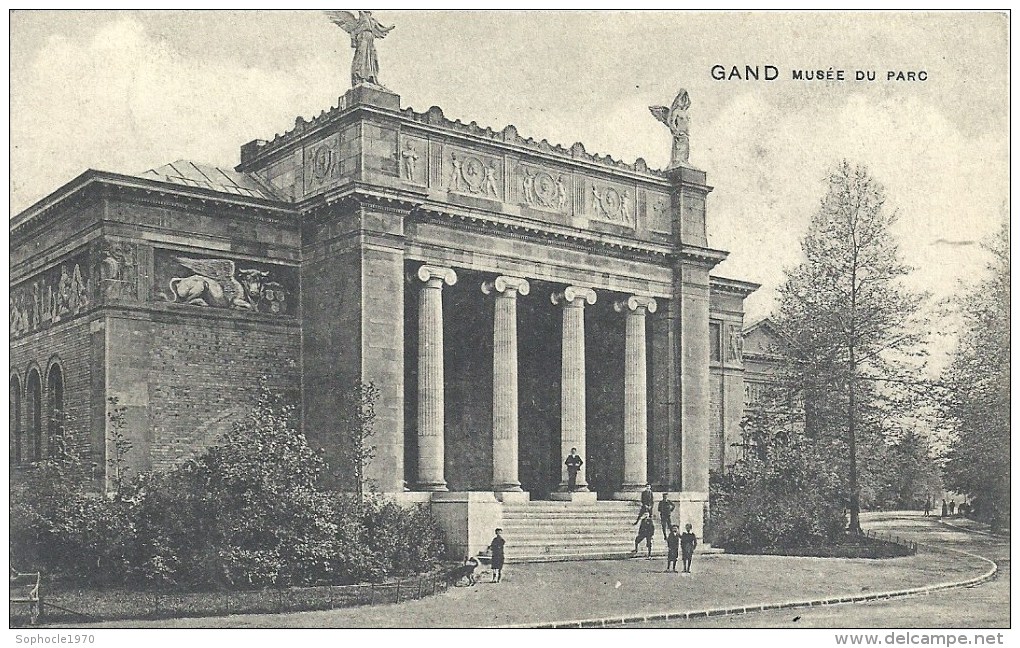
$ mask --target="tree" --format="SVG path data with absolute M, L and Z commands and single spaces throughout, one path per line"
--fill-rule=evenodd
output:
M 107 416 L 110 422 L 107 444 L 108 457 L 107 462 L 110 473 L 110 483 L 115 498 L 123 497 L 128 478 L 129 468 L 127 464 L 128 454 L 133 446 L 132 442 L 128 439 L 125 433 L 127 408 L 119 405 L 119 398 L 110 396 L 107 400 L 108 410 Z
M 885 190 L 862 165 L 853 167 L 845 160 L 831 173 L 828 189 L 801 245 L 804 261 L 788 273 L 788 279 L 781 288 L 776 324 L 790 339 L 795 361 L 795 388 L 803 395 L 805 410 L 805 432 L 820 447 L 829 446 L 829 460 L 845 465 L 847 507 L 850 514 L 849 531 L 860 534 L 861 478 L 859 461 L 861 441 L 871 445 L 881 442 L 882 421 L 896 404 L 895 391 L 889 387 L 912 383 L 907 359 L 920 354 L 918 308 L 924 295 L 912 294 L 900 282 L 910 269 L 901 263 L 897 244 L 890 231 L 898 215 L 884 208 Z
M 372 485 L 366 474 L 368 465 L 375 456 L 376 446 L 370 442 L 374 434 L 375 404 L 379 396 L 379 391 L 373 383 L 365 383 L 356 379 L 342 395 L 339 411 L 338 427 L 342 436 L 344 460 L 350 471 L 351 479 L 359 499 L 363 499 L 366 489 L 371 491 Z
M 949 487 L 976 496 L 978 509 L 996 527 L 1002 525 L 1009 513 L 1010 501 L 1010 295 L 1009 224 L 1005 219 L 998 233 L 986 248 L 991 256 L 986 277 L 960 299 L 959 303 L 964 322 L 953 359 L 943 375 L 946 393 L 942 410 L 955 437 L 947 457 L 946 474 Z

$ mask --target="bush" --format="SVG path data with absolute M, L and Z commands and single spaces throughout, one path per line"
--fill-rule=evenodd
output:
M 23 571 L 58 572 L 71 581 L 105 584 L 122 580 L 134 541 L 134 528 L 129 503 L 116 499 L 108 499 L 86 491 L 88 476 L 77 456 L 68 454 L 40 462 L 34 467 L 12 477 L 10 500 L 10 544 L 13 568 Z
M 410 508 L 400 506 L 394 503 L 373 498 L 365 501 L 364 512 L 367 544 L 373 554 L 379 556 L 384 572 L 389 575 L 403 576 L 430 570 L 437 565 L 444 549 L 441 531 L 436 520 L 427 507 L 418 503 Z
M 15 563 L 21 570 L 34 567 L 94 584 L 129 583 L 165 588 L 242 588 L 326 583 L 343 584 L 426 571 L 436 564 L 443 550 L 440 528 L 426 507 L 404 508 L 377 498 L 362 499 L 349 494 L 324 491 L 319 484 L 328 470 L 320 454 L 310 448 L 303 435 L 292 426 L 293 410 L 262 387 L 253 406 L 222 440 L 201 455 L 164 472 L 136 476 L 118 497 L 108 499 L 86 494 L 74 464 L 53 462 L 41 467 L 12 490 L 12 551 L 24 561 Z
M 760 421 L 753 438 L 755 442 L 745 458 L 737 462 L 728 474 L 712 474 L 710 482 L 712 542 L 726 549 L 744 553 L 754 553 L 836 543 L 844 536 L 846 520 L 844 515 L 845 501 L 841 493 L 840 480 L 817 447 L 795 429 L 778 427 L 767 430 L 760 428 Z

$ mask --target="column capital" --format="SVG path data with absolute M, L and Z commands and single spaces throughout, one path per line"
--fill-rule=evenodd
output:
M 623 312 L 626 310 L 632 312 L 638 312 L 640 308 L 645 310 L 649 313 L 655 313 L 657 309 L 657 302 L 655 298 L 646 296 L 634 295 L 625 300 L 621 300 L 614 303 L 614 309 L 617 312 Z
M 510 297 L 514 293 L 526 296 L 530 291 L 530 284 L 526 279 L 517 277 L 503 276 L 498 276 L 493 280 L 489 280 L 482 283 L 481 288 L 482 292 L 487 295 L 491 294 L 495 292 L 506 294 Z
M 596 303 L 597 296 L 594 290 L 588 287 L 569 286 L 560 292 L 556 292 L 551 295 L 551 300 L 554 305 L 563 305 L 571 307 L 583 307 L 585 302 L 591 305 Z
M 421 281 L 431 285 L 434 280 L 439 281 L 435 285 L 440 288 L 443 282 L 451 286 L 455 284 L 457 280 L 457 276 L 455 272 L 452 268 L 432 266 L 427 264 L 421 266 L 418 270 L 416 274 Z

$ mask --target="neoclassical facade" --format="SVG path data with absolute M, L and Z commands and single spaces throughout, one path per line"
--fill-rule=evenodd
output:
M 512 125 L 498 131 L 447 119 L 436 106 L 422 113 L 401 106 L 398 95 L 371 83 L 359 83 L 339 99 L 338 105 L 270 140 L 255 140 L 241 147 L 240 164 L 231 170 L 178 161 L 136 176 L 88 171 L 11 220 L 11 457 L 15 464 L 29 464 L 57 443 L 69 443 L 94 459 L 99 487 L 109 455 L 110 407 L 123 408 L 134 470 L 164 469 L 214 442 L 249 401 L 254 383 L 262 378 L 300 403 L 302 430 L 338 465 L 343 465 L 345 437 L 336 429 L 336 408 L 354 381 L 376 386 L 374 455 L 366 470 L 375 488 L 400 499 L 432 502 L 452 534 L 474 539 L 473 517 L 497 521 L 501 503 L 546 500 L 591 504 L 594 500 L 633 499 L 646 483 L 699 510 L 707 503 L 709 469 L 724 466 L 743 411 L 742 300 L 758 286 L 709 274 L 727 253 L 710 247 L 704 220 L 710 188 L 705 173 L 678 159 L 664 172 L 588 153 L 580 142 L 566 148 L 520 136 Z M 583 459 L 576 492 L 567 491 L 564 459 L 573 447 Z

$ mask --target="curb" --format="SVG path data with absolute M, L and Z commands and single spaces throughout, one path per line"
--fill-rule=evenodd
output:
M 938 518 L 937 522 L 941 525 L 966 532 L 978 534 L 1002 540 L 1010 540 L 1008 535 L 995 534 L 988 531 L 980 530 L 958 525 Z
M 949 551 L 980 559 L 991 566 L 986 572 L 978 576 L 962 580 L 863 595 L 852 595 L 776 603 L 660 613 L 597 618 L 547 623 L 530 623 L 494 626 L 490 627 L 505 629 L 529 628 L 542 629 L 581 628 L 594 628 L 666 620 L 692 619 L 714 616 L 726 616 L 774 610 L 824 606 L 900 598 L 916 595 L 927 595 L 940 591 L 973 586 L 990 580 L 998 572 L 998 565 L 992 560 L 963 550 L 946 547 L 933 547 L 924 543 L 916 543 L 939 551 Z M 967 531 L 971 531 L 962 527 L 955 527 Z

